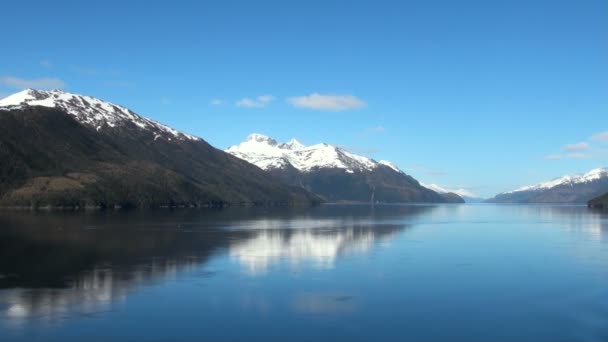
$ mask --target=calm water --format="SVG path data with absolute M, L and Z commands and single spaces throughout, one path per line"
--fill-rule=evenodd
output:
M 312 341 L 536 341 L 608 341 L 608 215 L 582 207 L 546 206 L 447 205 L 443 206 L 326 206 L 308 209 L 233 209 L 217 211 L 175 211 L 79 214 L 0 212 L 0 341 Z

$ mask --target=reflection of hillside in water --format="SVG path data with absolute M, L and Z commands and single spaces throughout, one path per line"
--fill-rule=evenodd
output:
M 112 213 L 69 214 L 59 213 L 0 212 L 0 320 L 7 319 L 14 324 L 32 319 L 48 322 L 56 322 L 71 314 L 86 315 L 111 309 L 111 303 L 123 300 L 132 292 L 150 283 L 162 282 L 183 272 L 200 272 L 201 277 L 212 275 L 201 270 L 201 266 L 215 254 L 229 249 L 231 256 L 237 258 L 248 271 L 257 272 L 281 260 L 296 264 L 307 260 L 328 268 L 340 255 L 368 251 L 375 241 L 389 239 L 405 226 L 392 224 L 373 223 L 377 212 L 367 207 L 323 208 L 303 210 L 272 210 L 250 209 L 245 210 Z M 433 207 L 410 207 L 391 211 L 390 218 L 417 215 L 428 211 Z
M 130 292 L 155 280 L 167 279 L 181 271 L 198 267 L 199 261 L 193 258 L 189 264 L 186 260 L 163 260 L 131 269 L 127 273 L 109 268 L 96 268 L 84 271 L 63 288 L 11 289 L 0 291 L 0 307 L 4 308 L 4 315 L 14 324 L 18 324 L 23 320 L 34 319 L 49 323 L 57 322 L 71 314 L 90 315 L 109 310 L 112 303 L 124 300 Z
M 582 206 L 548 205 L 536 205 L 525 206 L 512 206 L 517 213 L 523 218 L 533 216 L 544 222 L 550 222 L 553 224 L 559 223 L 566 226 L 568 230 L 575 234 L 581 234 L 595 240 L 603 240 L 608 232 L 608 212 L 600 210 L 592 210 Z

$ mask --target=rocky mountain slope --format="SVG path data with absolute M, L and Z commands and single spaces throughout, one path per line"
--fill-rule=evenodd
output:
M 225 151 L 256 165 L 284 183 L 301 187 L 322 196 L 328 201 L 383 202 L 414 202 L 441 203 L 450 202 L 463 203 L 462 198 L 455 193 L 440 193 L 424 187 L 416 180 L 388 161 L 378 161 L 351 153 L 341 148 L 325 143 L 307 146 L 294 139 L 286 143 L 279 143 L 271 137 L 259 134 L 250 134 L 244 142 L 229 148 Z
M 176 130 L 141 116 L 126 108 L 91 97 L 67 93 L 62 91 L 41 91 L 29 89 L 0 100 L 0 206 L 65 206 L 72 207 L 93 206 L 104 207 L 125 206 L 148 207 L 181 205 L 192 206 L 235 204 L 272 204 L 307 203 L 318 201 L 317 197 L 300 188 L 280 184 L 258 168 L 211 146 L 202 139 Z

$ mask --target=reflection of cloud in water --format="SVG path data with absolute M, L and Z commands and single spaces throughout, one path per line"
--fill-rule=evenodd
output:
M 258 232 L 252 238 L 231 243 L 230 248 L 230 256 L 235 259 L 245 267 L 249 273 L 254 274 L 265 273 L 272 264 L 283 262 L 289 262 L 293 267 L 305 262 L 310 262 L 314 267 L 323 268 L 332 268 L 336 259 L 339 255 L 367 252 L 377 239 L 387 241 L 393 238 L 399 226 L 382 226 L 352 227 L 341 229 L 323 229 L 281 230 L 265 229 Z

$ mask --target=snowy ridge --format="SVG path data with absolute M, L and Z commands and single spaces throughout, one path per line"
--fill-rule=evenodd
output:
M 436 184 L 427 184 L 421 183 L 422 186 L 426 188 L 434 191 L 441 194 L 453 193 L 458 195 L 462 197 L 472 198 L 476 198 L 478 196 L 477 195 L 465 189 L 448 189 L 440 186 Z
M 260 134 L 253 134 L 248 136 L 246 140 L 238 145 L 232 146 L 225 151 L 231 154 L 245 160 L 265 170 L 269 170 L 291 166 L 303 172 L 308 172 L 314 169 L 325 168 L 335 168 L 344 169 L 348 174 L 357 171 L 370 171 L 382 165 L 387 166 L 396 171 L 402 173 L 400 169 L 393 164 L 387 161 L 378 162 L 370 158 L 348 152 L 341 148 L 324 143 L 307 146 L 295 139 L 288 142 L 279 144 L 273 138 Z
M 567 185 L 571 186 L 577 184 L 587 183 L 602 179 L 604 178 L 608 178 L 608 168 L 596 168 L 582 175 L 578 174 L 570 175 L 566 175 L 549 181 L 527 186 L 522 187 L 512 191 L 501 193 L 504 194 L 510 194 L 519 192 L 532 191 L 538 191 L 550 189 L 558 186 Z
M 393 163 L 389 161 L 385 160 L 380 160 L 378 163 L 382 165 L 384 165 L 394 170 L 394 171 L 402 173 L 402 171 Z
M 28 89 L 9 96 L 0 100 L 0 110 L 8 110 L 18 108 L 25 106 L 40 106 L 61 109 L 73 116 L 79 122 L 85 125 L 92 127 L 98 131 L 107 127 L 113 128 L 129 122 L 134 124 L 142 129 L 154 132 L 155 140 L 161 137 L 172 138 L 179 140 L 200 140 L 200 138 L 187 134 L 181 132 L 152 120 L 143 117 L 124 107 L 97 99 L 93 97 L 68 93 L 61 90 L 44 91 L 31 89 Z

